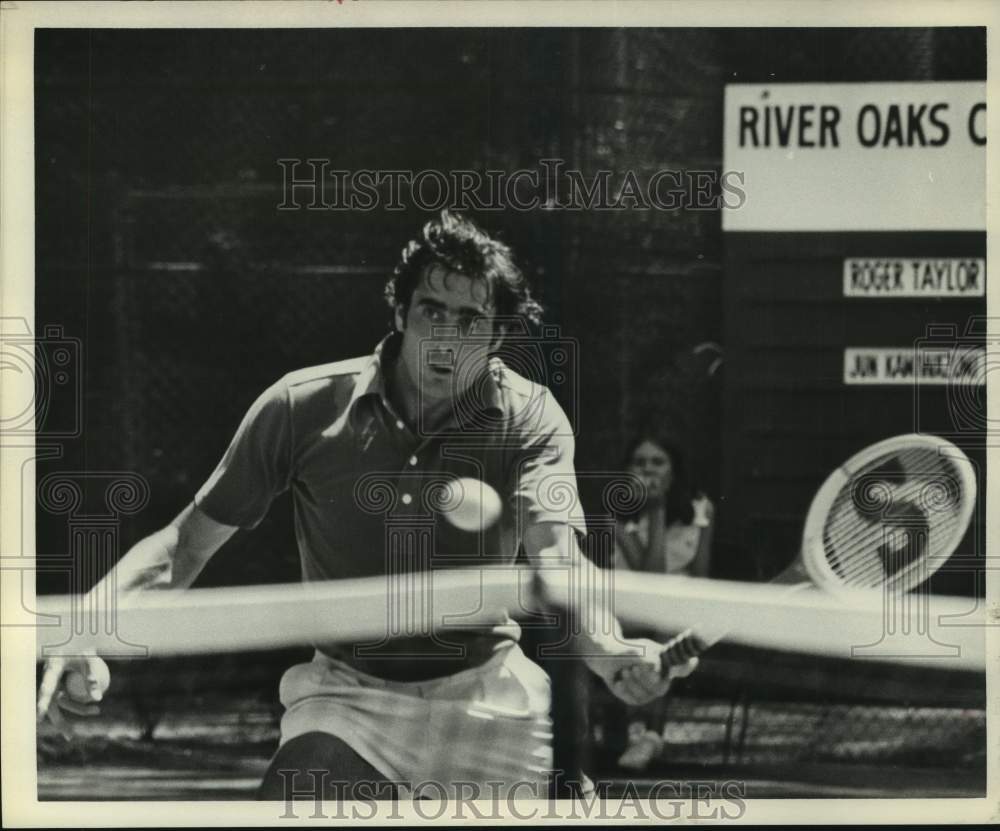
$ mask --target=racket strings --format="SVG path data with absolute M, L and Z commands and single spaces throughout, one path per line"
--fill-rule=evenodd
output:
M 878 458 L 853 475 L 834 500 L 824 530 L 824 551 L 831 568 L 846 585 L 871 587 L 890 582 L 918 583 L 930 574 L 928 560 L 947 550 L 952 538 L 962 530 L 958 507 L 961 501 L 960 478 L 955 475 L 954 464 L 935 449 L 915 448 Z M 878 499 L 880 486 L 884 488 L 887 500 Z
M 955 530 L 955 523 L 941 523 L 925 529 L 905 529 L 899 533 L 907 536 L 898 544 L 884 532 L 876 540 L 866 541 L 863 551 L 861 545 L 845 557 L 837 557 L 836 552 L 831 552 L 831 562 L 846 584 L 857 586 L 876 586 L 886 582 L 890 584 L 904 581 L 918 583 L 929 575 L 931 561 L 942 552 L 948 550 L 939 540 L 952 536 Z M 930 542 L 932 538 L 939 541 L 932 547 Z
M 936 537 L 941 537 L 940 532 L 956 522 L 953 513 L 927 512 L 913 503 L 913 496 L 923 489 L 918 484 L 916 487 L 896 489 L 893 501 L 905 507 L 905 511 L 895 510 L 890 506 L 877 517 L 859 515 L 849 494 L 845 494 L 831 514 L 833 518 L 827 525 L 826 534 L 828 542 L 841 552 L 862 553 L 869 551 L 872 543 L 883 539 L 886 527 L 916 530 L 934 529 Z
M 874 527 L 867 518 L 858 518 L 849 504 L 839 510 L 838 527 L 826 535 L 826 550 L 841 577 L 852 584 L 878 582 L 886 578 L 898 577 L 910 563 L 917 567 L 929 557 L 946 549 L 947 542 L 958 529 L 953 515 L 928 516 L 922 512 L 905 516 L 887 514 Z M 910 499 L 914 494 L 905 490 L 897 493 L 901 499 Z
M 942 541 L 951 537 L 957 529 L 955 522 L 944 521 L 919 525 L 901 525 L 898 518 L 886 522 L 887 527 L 854 533 L 855 539 L 827 540 L 827 552 L 832 563 L 843 580 L 854 585 L 875 585 L 887 580 L 909 579 L 908 571 L 916 569 L 947 548 Z

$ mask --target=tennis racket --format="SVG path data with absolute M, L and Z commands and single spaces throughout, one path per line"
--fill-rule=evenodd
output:
M 820 487 L 807 513 L 800 552 L 794 563 L 770 582 L 788 585 L 790 593 L 812 585 L 849 601 L 851 592 L 880 589 L 888 593 L 902 593 L 915 588 L 937 571 L 950 557 L 966 532 L 976 501 L 976 479 L 971 463 L 963 451 L 943 438 L 928 435 L 910 434 L 887 439 L 863 449 L 832 473 Z M 720 629 L 705 625 L 686 630 L 667 643 L 661 655 L 661 671 L 665 678 L 671 668 L 699 656 L 729 633 Z

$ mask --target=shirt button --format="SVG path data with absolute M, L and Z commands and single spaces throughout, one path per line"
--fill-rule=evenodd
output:
M 397 428 L 401 430 L 405 428 L 404 422 L 401 420 L 397 420 L 396 423 Z
M 409 464 L 412 466 L 416 466 L 418 462 L 418 459 L 416 455 L 412 455 L 409 460 Z
M 404 493 L 401 497 L 403 504 L 407 505 L 411 504 L 412 500 L 412 496 L 408 493 Z

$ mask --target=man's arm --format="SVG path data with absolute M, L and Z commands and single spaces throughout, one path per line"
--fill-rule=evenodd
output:
M 612 611 L 610 597 L 603 597 L 601 591 L 605 583 L 599 570 L 580 550 L 574 529 L 568 525 L 555 522 L 542 522 L 528 527 L 524 533 L 523 542 L 526 554 L 534 567 L 544 596 L 559 599 L 575 589 L 580 596 L 569 598 L 573 613 L 578 616 L 577 626 L 584 640 L 585 655 L 615 654 L 615 644 L 624 640 L 620 626 Z
M 88 595 L 88 602 L 111 596 L 120 607 L 145 590 L 180 590 L 190 586 L 215 552 L 239 527 L 252 528 L 264 517 L 274 497 L 288 487 L 291 455 L 291 408 L 287 384 L 283 378 L 261 393 L 245 414 L 222 460 L 194 499 L 169 525 L 137 543 Z M 97 712 L 93 702 L 101 700 L 100 679 L 103 661 L 94 655 L 71 659 L 55 658 L 47 662 L 38 697 L 38 718 L 47 714 L 60 727 L 59 707 L 81 714 Z M 58 690 L 65 670 L 75 670 L 83 675 L 89 695 L 89 703 L 74 702 Z M 213 520 L 199 505 L 203 505 L 214 516 L 224 517 L 230 525 Z M 87 603 L 91 609 L 98 603 Z
M 513 471 L 512 506 L 522 531 L 521 538 L 525 551 L 535 570 L 542 593 L 558 604 L 564 597 L 568 603 L 567 612 L 574 617 L 574 632 L 584 660 L 618 697 L 631 704 L 641 704 L 663 695 L 668 689 L 671 677 L 688 674 L 696 666 L 694 662 L 672 669 L 666 679 L 662 678 L 660 656 L 664 646 L 651 640 L 625 638 L 613 613 L 613 572 L 597 568 L 580 550 L 574 526 L 581 525 L 572 514 L 578 500 L 556 497 L 555 490 L 569 489 L 576 493 L 574 432 L 565 414 L 552 395 L 543 395 L 541 413 L 523 434 L 523 444 Z M 567 588 L 575 595 L 567 598 Z
M 114 591 L 115 601 L 119 606 L 142 591 L 184 589 L 191 585 L 214 553 L 230 538 L 237 528 L 214 521 L 192 503 L 188 506 L 167 526 L 143 539 L 131 548 L 113 569 L 93 587 L 83 608 L 94 608 L 89 601 L 94 597 L 108 597 Z M 37 712 L 39 719 L 47 715 L 67 737 L 70 732 L 59 710 L 60 706 L 82 716 L 96 713 L 96 703 L 102 696 L 97 680 L 101 659 L 95 655 L 77 658 L 53 658 L 46 662 L 37 702 Z M 75 702 L 58 691 L 64 675 L 70 669 L 84 676 L 92 703 Z
M 192 503 L 187 506 L 170 524 L 135 544 L 111 571 L 90 591 L 97 596 L 107 596 L 107 589 L 114 589 L 120 602 L 140 591 L 155 589 L 184 589 L 192 584 L 212 556 L 238 529 L 215 521 Z
M 613 572 L 604 572 L 587 559 L 577 544 L 574 530 L 568 525 L 556 522 L 542 522 L 528 526 L 523 537 L 525 551 L 534 567 L 544 595 L 556 599 L 567 596 L 567 589 L 578 594 L 569 598 L 569 611 L 577 617 L 576 623 L 585 662 L 608 686 L 620 698 L 630 704 L 641 704 L 665 694 L 674 675 L 686 674 L 694 667 L 684 667 L 664 680 L 660 673 L 660 653 L 663 647 L 650 639 L 628 639 L 623 636 L 620 626 L 613 613 L 612 590 Z

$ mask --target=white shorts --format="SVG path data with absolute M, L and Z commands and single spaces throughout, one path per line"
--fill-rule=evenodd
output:
M 311 731 L 322 731 L 341 738 L 388 779 L 403 783 L 403 789 L 419 790 L 422 795 L 469 798 L 469 787 L 458 783 L 474 783 L 484 798 L 511 795 L 521 798 L 545 798 L 552 761 L 552 725 L 549 713 L 551 692 L 549 676 L 512 642 L 483 664 L 447 677 L 418 682 L 389 681 L 363 673 L 318 651 L 311 662 L 292 666 L 281 678 L 279 697 L 286 710 L 281 722 L 281 743 Z

